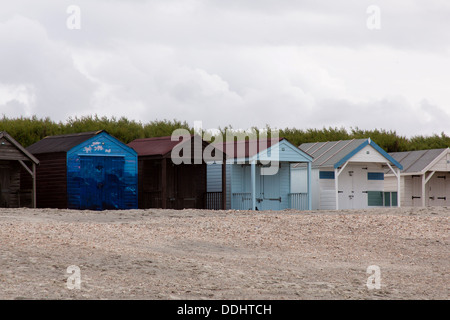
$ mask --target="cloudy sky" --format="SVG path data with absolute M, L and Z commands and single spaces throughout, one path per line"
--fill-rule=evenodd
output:
M 38 115 L 62 122 L 69 117 L 93 114 L 119 117 L 123 116 L 143 122 L 162 120 L 202 121 L 204 129 L 230 126 L 243 129 L 269 124 L 273 128 L 295 127 L 299 129 L 333 127 L 394 130 L 403 135 L 450 133 L 450 1 L 446 0 L 341 0 L 94 0 L 26 0 L 2 1 L 0 9 L 0 115 L 11 117 Z M 71 5 L 75 5 L 79 12 L 73 11 Z

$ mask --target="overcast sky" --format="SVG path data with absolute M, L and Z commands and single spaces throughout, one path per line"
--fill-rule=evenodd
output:
M 119 117 L 123 116 L 143 122 L 167 119 L 186 120 L 192 127 L 195 121 L 202 121 L 204 129 L 231 126 L 245 130 L 253 126 L 278 128 L 295 127 L 300 129 L 334 127 L 396 130 L 398 134 L 409 136 L 421 134 L 450 133 L 450 0 L 370 0 L 147 0 L 70 0 L 51 0 L 30 1 L 16 0 L 0 3 L 0 113 L 10 117 L 35 115 L 63 121 L 69 117 L 93 114 Z M 70 5 L 78 6 L 80 15 L 68 9 Z

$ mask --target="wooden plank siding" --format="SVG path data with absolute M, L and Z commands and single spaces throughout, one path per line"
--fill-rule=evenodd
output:
M 20 206 L 20 170 L 21 166 L 17 160 L 27 161 L 30 160 L 9 141 L 4 136 L 0 140 L 0 207 L 8 207 L 15 208 Z
M 145 157 L 141 157 L 138 162 L 139 172 L 138 184 L 139 200 L 139 208 L 156 208 L 154 207 L 174 209 L 195 208 L 200 209 L 204 207 L 204 198 L 206 191 L 206 164 L 183 164 L 177 165 L 173 164 L 171 160 L 166 158 L 162 159 L 145 159 Z
M 20 169 L 21 165 L 16 161 L 0 160 L 0 207 L 12 208 L 16 208 L 20 206 L 20 196 L 19 192 L 20 188 Z
M 34 176 L 33 171 L 35 167 L 39 162 L 35 157 L 24 148 L 12 137 L 6 132 L 0 130 L 0 207 L 16 207 L 27 206 L 34 207 L 34 195 L 33 178 Z M 28 192 L 21 192 L 21 184 L 22 170 L 26 172 L 30 181 L 30 186 Z M 26 195 L 29 201 L 23 201 L 22 196 Z
M 121 209 L 134 209 L 138 207 L 137 174 L 138 166 L 137 159 L 137 155 L 134 150 L 105 132 L 101 132 L 96 135 L 81 143 L 67 151 L 67 205 L 69 209 L 88 209 L 92 210 Z
M 12 159 L 26 161 L 30 159 L 27 157 L 21 152 L 9 141 L 4 137 L 3 136 L 0 140 L 0 160 L 10 160 Z
M 39 208 L 61 208 L 59 209 L 67 208 L 67 176 L 66 153 L 62 152 L 60 153 L 40 154 L 35 156 L 39 159 L 40 164 L 37 168 L 36 173 L 36 193 L 37 199 L 36 206 Z
M 41 208 L 58 208 L 102 210 L 109 209 L 137 209 L 137 156 L 136 152 L 104 131 L 82 133 L 47 137 L 27 148 L 28 151 L 33 153 L 40 163 L 36 170 L 36 207 Z M 23 182 L 21 188 L 24 192 L 31 187 L 31 180 L 24 168 L 22 172 Z

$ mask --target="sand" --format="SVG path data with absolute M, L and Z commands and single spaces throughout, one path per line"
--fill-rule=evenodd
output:
M 364 210 L 332 211 L 285 211 L 273 212 L 186 210 L 165 210 L 159 209 L 98 212 L 50 209 L 0 209 L 0 299 L 148 299 L 157 300 L 180 299 L 258 299 L 281 300 L 326 299 L 448 299 L 450 262 L 449 249 L 449 208 L 380 208 Z M 374 265 L 380 269 L 379 288 L 372 288 L 377 283 L 367 278 L 376 274 L 367 273 L 367 268 Z M 77 275 L 66 272 L 69 266 L 79 267 L 79 289 L 74 281 Z

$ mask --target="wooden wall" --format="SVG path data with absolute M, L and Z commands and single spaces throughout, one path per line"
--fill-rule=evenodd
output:
M 18 160 L 28 161 L 30 160 L 9 141 L 3 136 L 0 140 L 0 207 L 11 207 L 13 208 L 23 206 L 21 202 L 20 192 L 21 166 Z M 30 194 L 30 201 L 31 199 L 31 192 Z M 31 190 L 31 183 L 30 188 Z
M 139 175 L 138 182 L 139 198 L 139 208 L 162 208 L 164 207 L 172 209 L 197 208 L 204 208 L 204 198 L 206 191 L 206 164 L 186 164 L 174 165 L 170 159 L 139 159 Z M 166 161 L 166 174 L 165 178 L 162 177 L 162 161 Z M 166 185 L 165 206 L 163 202 L 163 178 Z
M 162 200 L 161 198 L 162 194 L 161 171 L 161 160 L 144 160 L 140 159 L 138 162 L 138 208 L 162 208 Z
M 138 178 L 138 162 L 137 154 L 134 150 L 108 134 L 103 132 L 81 143 L 67 152 L 67 207 L 71 209 L 86 209 L 95 210 L 118 209 L 138 209 L 138 192 L 137 188 Z
M 65 151 L 60 153 L 52 153 L 35 155 L 40 162 L 36 169 L 36 196 L 37 200 L 36 204 L 37 208 L 67 208 L 67 185 L 66 162 L 66 155 Z M 27 173 L 30 178 L 32 177 Z
M 19 192 L 20 188 L 20 168 L 21 166 L 18 161 L 14 160 L 0 160 L 0 207 L 12 208 L 16 208 L 20 206 L 20 196 Z

